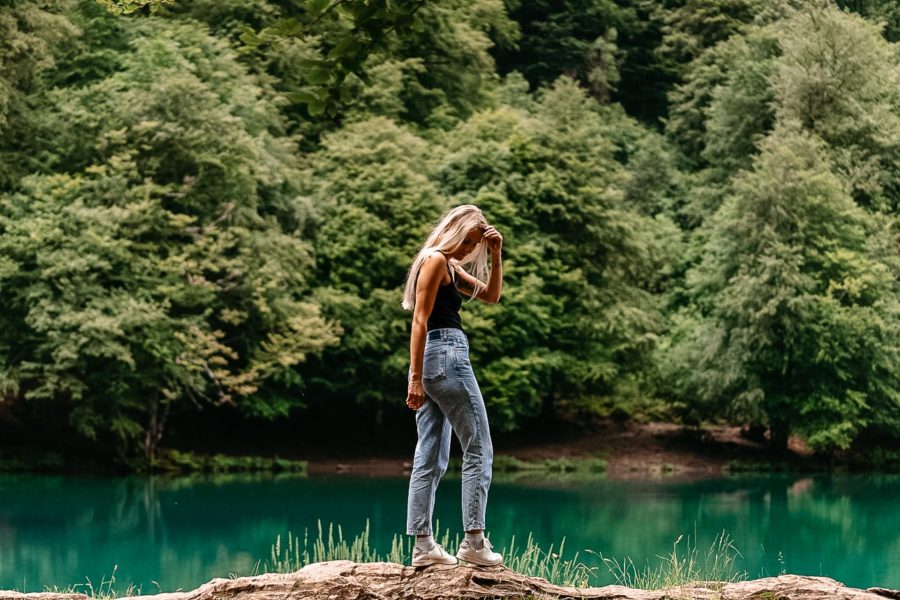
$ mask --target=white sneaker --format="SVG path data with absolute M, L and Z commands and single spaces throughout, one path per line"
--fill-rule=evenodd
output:
M 431 550 L 426 551 L 414 545 L 411 563 L 413 567 L 418 567 L 439 564 L 444 564 L 453 565 L 458 564 L 457 559 L 453 556 L 446 552 L 444 548 L 439 544 L 435 543 L 435 546 Z
M 477 549 L 471 544 L 467 540 L 463 540 L 456 555 L 458 559 L 481 566 L 493 566 L 502 564 L 503 558 L 501 554 L 491 551 L 492 546 L 487 538 L 484 538 L 482 548 Z

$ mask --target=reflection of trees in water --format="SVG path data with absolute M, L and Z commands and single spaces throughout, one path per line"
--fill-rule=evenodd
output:
M 619 558 L 630 556 L 639 567 L 648 559 L 655 567 L 658 555 L 667 555 L 678 536 L 684 534 L 703 553 L 724 530 L 742 555 L 735 565 L 753 577 L 777 574 L 781 568 L 777 551 L 782 550 L 788 571 L 815 575 L 822 574 L 844 581 L 862 581 L 869 585 L 886 582 L 900 555 L 896 533 L 900 528 L 896 506 L 900 488 L 879 483 L 881 498 L 872 498 L 868 477 L 846 478 L 781 474 L 769 476 L 749 476 L 693 483 L 637 482 L 607 482 L 575 491 L 528 489 L 527 496 L 515 488 L 502 492 L 493 490 L 489 510 L 490 529 L 497 532 L 515 532 L 519 538 L 532 529 L 539 544 L 558 543 L 564 534 L 567 539 L 567 555 L 588 548 Z M 854 553 L 860 559 L 849 560 Z
M 264 472 L 248 472 L 244 473 L 237 472 L 233 473 L 201 473 L 188 475 L 166 476 L 159 476 L 155 478 L 158 489 L 168 491 L 173 491 L 192 488 L 199 484 L 210 484 L 214 486 L 220 486 L 238 483 L 245 484 L 251 483 L 287 481 L 308 478 L 307 474 L 300 472 L 282 472 L 278 473 Z
M 274 474 L 228 473 L 226 474 L 203 474 L 171 477 L 163 476 L 139 477 L 129 477 L 113 481 L 113 501 L 109 517 L 112 528 L 119 534 L 136 536 L 150 543 L 166 543 L 166 526 L 160 496 L 164 494 L 171 496 L 177 492 L 195 489 L 200 486 L 212 493 L 211 488 L 233 484 L 251 484 L 265 482 L 275 482 L 298 478 L 298 474 L 286 473 Z M 88 523 L 98 517 L 91 514 Z
M 897 509 L 897 499 L 900 495 L 900 478 L 838 476 L 815 477 L 808 493 L 791 497 L 790 521 L 785 524 L 791 530 L 786 542 L 787 552 L 807 558 L 811 568 L 817 569 L 810 574 L 818 574 L 818 561 L 812 562 L 816 556 L 827 557 L 842 571 L 849 574 L 849 563 L 846 558 L 852 556 L 869 556 L 867 578 L 874 582 L 885 581 L 888 576 L 896 576 L 896 568 L 900 561 L 900 513 Z M 833 560 L 842 557 L 846 560 Z
M 106 520 L 109 524 L 111 535 L 126 537 L 132 536 L 137 539 L 152 543 L 165 538 L 165 529 L 154 478 L 129 477 L 121 480 L 113 480 L 109 510 Z
M 303 479 L 293 474 L 271 476 L 230 474 L 192 477 L 133 477 L 121 478 L 0 475 L 0 589 L 15 588 L 39 592 L 44 585 L 68 586 L 85 582 L 87 576 L 97 585 L 102 576 L 108 578 L 117 564 L 116 579 L 124 586 L 133 580 L 143 584 L 146 594 L 158 591 L 149 581 L 158 580 L 166 591 L 185 581 L 199 584 L 213 577 L 226 577 L 230 572 L 250 573 L 276 535 L 294 524 L 287 524 L 282 516 L 266 520 L 264 511 L 282 512 L 271 507 L 283 499 L 258 488 L 260 483 Z M 257 530 L 265 532 L 265 543 L 260 543 L 254 534 Z

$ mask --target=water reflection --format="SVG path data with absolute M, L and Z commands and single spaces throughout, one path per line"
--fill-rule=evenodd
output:
M 116 564 L 120 588 L 134 580 L 145 594 L 165 590 L 191 589 L 213 577 L 252 573 L 278 534 L 314 532 L 317 519 L 343 524 L 345 535 L 361 532 L 368 517 L 374 546 L 385 552 L 393 535 L 404 532 L 407 480 L 402 478 L 299 477 L 288 474 L 273 476 L 231 474 L 204 478 L 101 478 L 0 475 L 0 588 L 38 591 L 45 585 L 65 586 L 109 576 Z M 900 476 L 801 476 L 741 476 L 693 483 L 584 481 L 498 481 L 491 487 L 487 530 L 497 545 L 505 545 L 513 534 L 522 544 L 530 531 L 545 549 L 565 537 L 567 556 L 578 550 L 587 563 L 596 564 L 596 558 L 584 555 L 585 547 L 618 559 L 628 555 L 638 564 L 669 552 L 678 535 L 689 535 L 704 550 L 721 530 L 727 532 L 743 556 L 737 566 L 755 578 L 780 572 L 779 550 L 787 572 L 828 576 L 856 587 L 880 586 L 900 588 Z M 460 480 L 449 478 L 440 485 L 435 516 L 442 529 L 460 530 Z M 612 583 L 612 576 L 602 567 L 598 584 Z

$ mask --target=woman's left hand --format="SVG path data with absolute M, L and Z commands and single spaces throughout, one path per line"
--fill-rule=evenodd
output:
M 484 231 L 483 238 L 489 249 L 492 253 L 499 253 L 502 246 L 503 238 L 497 229 L 492 226 L 488 226 Z
M 421 380 L 410 380 L 408 383 L 408 389 L 407 406 L 413 410 L 418 410 L 424 404 L 425 398 L 425 394 Z

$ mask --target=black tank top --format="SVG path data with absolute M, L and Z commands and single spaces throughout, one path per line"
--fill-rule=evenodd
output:
M 463 330 L 459 313 L 462 302 L 462 298 L 456 286 L 455 274 L 450 270 L 448 261 L 447 266 L 451 276 L 451 282 L 447 284 L 441 284 L 438 289 L 433 307 L 427 323 L 427 331 L 442 328 L 454 328 Z

